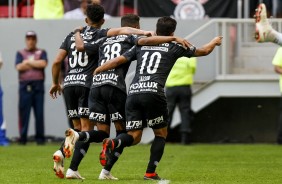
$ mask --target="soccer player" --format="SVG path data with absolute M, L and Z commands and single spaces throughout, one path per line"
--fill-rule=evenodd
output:
M 110 133 L 110 122 L 115 123 L 116 133 L 117 136 L 125 132 L 125 114 L 126 90 L 125 77 L 131 62 L 128 62 L 115 69 L 93 76 L 92 84 L 89 97 L 89 104 L 90 114 L 89 118 L 97 125 L 98 131 L 92 130 L 84 133 L 80 133 L 80 141 L 88 142 L 95 142 L 102 139 L 96 135 L 100 130 L 108 133 Z M 75 33 L 75 41 L 77 50 L 97 50 L 99 47 L 99 57 L 98 66 L 100 66 L 107 61 L 122 54 L 136 44 L 141 45 L 147 45 L 149 44 L 154 45 L 171 41 L 176 41 L 183 44 L 185 47 L 189 45 L 187 41 L 178 37 L 157 36 L 146 38 L 145 37 L 139 38 L 135 35 L 121 35 L 102 38 L 95 42 L 91 43 L 84 43 L 82 38 L 79 33 Z M 115 180 L 118 179 L 111 175 L 110 171 L 114 163 L 117 161 L 118 157 L 122 152 L 123 148 L 115 149 L 115 153 L 111 162 L 103 163 L 104 168 L 99 175 L 99 179 L 110 179 Z M 121 26 L 124 27 L 126 26 L 130 27 L 139 28 L 139 18 L 137 15 L 129 14 L 121 17 Z M 71 139 L 67 139 L 65 142 L 65 147 L 68 152 L 72 153 L 73 144 Z M 66 131 L 67 137 L 72 137 L 74 131 L 70 129 L 71 130 Z M 105 161 L 105 158 L 101 158 L 101 162 Z M 136 58 L 132 58 L 133 61 Z
M 100 29 L 104 22 L 104 10 L 102 6 L 95 4 L 88 4 L 86 12 L 86 20 L 87 25 L 82 30 L 77 29 L 69 34 L 67 36 L 64 40 L 53 63 L 52 72 L 53 83 L 49 92 L 53 99 L 57 98 L 58 93 L 60 96 L 62 90 L 59 81 L 60 66 L 66 56 L 68 56 L 69 64 L 69 70 L 64 80 L 64 89 L 63 93 L 65 98 L 68 113 L 68 117 L 72 119 L 75 131 L 83 131 L 92 130 L 94 127 L 94 123 L 91 123 L 89 119 L 88 98 L 92 77 L 92 73 L 97 65 L 98 55 L 96 50 L 88 50 L 85 52 L 80 52 L 76 50 L 74 36 L 78 31 L 83 37 L 85 42 L 95 41 L 102 37 L 123 34 L 130 34 L 151 35 L 151 32 L 127 27 L 122 28 Z M 80 163 L 89 148 L 89 143 L 80 142 L 75 145 L 75 151 L 70 166 L 66 174 L 66 178 L 83 179 L 77 170 Z M 53 154 L 54 168 L 55 174 L 60 178 L 64 178 L 64 158 L 72 156 L 69 154 L 64 155 L 63 148 L 63 143 L 61 148 Z M 100 138 L 99 143 L 105 138 L 109 136 L 107 132 L 99 131 L 96 136 Z
M 168 116 L 166 99 L 164 93 L 164 84 L 169 73 L 177 58 L 183 56 L 190 57 L 194 56 L 195 57 L 207 55 L 218 45 L 220 45 L 222 37 L 217 37 L 199 49 L 189 44 L 189 47 L 184 47 L 179 44 L 172 42 L 165 43 L 153 46 L 135 46 L 121 56 L 117 57 L 106 62 L 95 70 L 95 75 L 111 69 L 120 67 L 119 65 L 126 63 L 136 57 L 137 59 L 136 74 L 129 88 L 128 96 L 126 102 L 126 107 L 125 111 L 126 115 L 126 130 L 129 132 L 120 134 L 114 139 L 110 139 L 108 138 L 103 141 L 103 148 L 100 154 L 100 160 L 102 166 L 105 158 L 107 164 L 112 162 L 117 149 L 121 149 L 138 144 L 141 139 L 143 128 L 147 126 L 147 125 L 153 129 L 155 137 L 151 147 L 151 154 L 150 159 L 144 179 L 153 180 L 158 180 L 162 179 L 155 172 L 157 166 L 163 154 L 165 145 L 165 139 L 167 135 L 167 116 Z M 175 20 L 169 17 L 163 17 L 158 20 L 156 34 L 162 36 L 173 36 L 177 24 Z M 69 137 L 69 140 L 73 139 L 75 140 L 79 138 L 79 140 L 82 133 L 76 133 L 80 136 L 75 135 Z
M 265 42 L 272 42 L 282 46 L 282 33 L 278 32 L 272 28 L 267 18 L 267 14 L 266 7 L 264 3 L 260 3 L 262 4 L 259 4 L 256 10 L 256 12 L 254 16 L 256 22 L 255 26 L 256 25 L 255 37 L 256 41 L 260 43 Z

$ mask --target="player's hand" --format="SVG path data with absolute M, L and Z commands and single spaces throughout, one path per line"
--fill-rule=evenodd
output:
M 60 85 L 58 84 L 52 84 L 52 85 L 49 91 L 49 95 L 52 96 L 50 97 L 54 99 L 57 98 L 58 93 L 60 95 L 61 95 L 62 89 Z
M 213 40 L 217 46 L 220 46 L 222 43 L 223 36 L 218 36 L 213 39 Z
M 174 38 L 176 38 L 175 41 L 183 46 L 183 47 L 188 48 L 194 45 L 192 45 L 192 44 L 185 39 L 184 38 L 176 37 Z
M 97 67 L 93 73 L 93 75 L 97 75 L 97 74 L 101 73 L 100 68 L 101 67 Z
M 145 30 L 144 35 L 150 37 L 151 36 L 155 36 L 156 35 L 154 31 L 146 31 Z

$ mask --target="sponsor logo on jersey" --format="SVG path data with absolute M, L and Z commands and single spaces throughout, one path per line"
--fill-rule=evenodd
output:
M 126 129 L 130 130 L 131 129 L 135 129 L 142 128 L 142 120 L 138 120 L 136 121 L 127 121 L 126 124 Z
M 104 73 L 102 74 L 98 74 L 93 76 L 93 82 L 101 81 L 106 80 L 111 80 L 118 81 L 118 75 L 117 75 L 113 73 L 107 74 L 108 73 Z
M 68 117 L 71 118 L 79 116 L 78 115 L 77 110 L 68 110 Z
M 106 114 L 97 113 L 91 112 L 89 116 L 89 119 L 96 121 L 98 121 L 105 122 L 106 120 Z
M 168 48 L 155 46 L 143 46 L 142 45 L 141 50 L 154 50 L 168 52 Z
M 86 79 L 87 75 L 85 74 L 79 74 L 75 75 L 70 75 L 66 76 L 64 80 L 65 82 L 70 81 L 86 81 Z
M 89 115 L 89 108 L 83 107 L 79 107 L 78 112 L 79 115 Z
M 122 120 L 123 119 L 122 115 L 118 112 L 110 114 L 111 120 L 113 121 Z
M 158 117 L 154 119 L 147 120 L 147 123 L 149 127 L 151 127 L 155 125 L 163 123 L 164 119 L 163 116 L 159 116 L 161 117 Z
M 158 87 L 157 82 L 138 82 L 140 83 L 135 83 L 130 86 L 130 90 L 133 90 L 145 88 L 153 88 L 157 89 Z

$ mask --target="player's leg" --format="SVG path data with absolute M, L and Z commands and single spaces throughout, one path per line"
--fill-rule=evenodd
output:
M 256 12 L 254 16 L 256 23 L 256 28 L 255 37 L 257 42 L 272 42 L 282 46 L 282 33 L 278 32 L 272 28 L 267 18 L 267 12 L 265 4 L 261 3 L 262 4 L 259 4 L 256 10 Z
M 81 124 L 80 119 L 77 112 L 78 110 L 78 100 L 73 100 L 79 98 L 75 96 L 75 87 L 66 87 L 68 88 L 64 88 L 63 93 L 64 97 L 66 100 L 66 108 L 68 113 L 67 116 L 72 120 L 74 127 L 75 131 L 80 131 L 81 129 Z M 64 148 L 64 141 L 63 141 L 59 149 L 53 154 L 54 170 L 56 176 L 60 178 L 64 178 L 64 161 L 65 157 Z
M 116 136 L 118 136 L 123 133 L 126 133 L 125 124 L 125 104 L 127 95 L 124 92 L 117 88 L 110 86 L 104 86 L 104 90 L 107 90 L 109 94 L 108 109 L 110 114 L 111 120 L 114 123 L 116 131 Z M 121 155 L 123 151 L 123 147 L 118 147 L 120 148 L 115 149 L 111 159 L 106 164 L 102 170 L 99 176 L 99 179 L 112 179 L 116 180 L 117 178 L 113 177 L 110 172 L 113 166 L 118 159 L 120 155 Z
M 150 160 L 148 164 L 146 172 L 144 176 L 145 181 L 146 180 L 161 180 L 161 179 L 156 172 L 156 168 L 162 157 L 164 151 L 165 145 L 165 140 L 167 136 L 167 124 L 168 118 L 167 103 L 165 97 L 153 94 L 146 94 L 147 103 L 146 109 L 147 114 L 146 117 L 148 126 L 153 129 L 155 136 L 155 137 L 151 146 L 150 153 Z
M 90 144 L 89 142 L 76 142 L 74 146 L 74 152 L 73 149 L 73 144 L 67 140 L 66 138 L 64 151 L 71 153 L 72 153 L 73 150 L 73 156 L 70 165 L 69 169 L 68 169 L 66 174 L 66 178 L 71 179 L 85 179 L 78 173 L 78 168 L 82 160 L 86 154 L 89 148 Z M 76 87 L 76 93 L 78 97 L 79 95 L 78 104 L 78 115 L 80 118 L 81 128 L 81 132 L 83 131 L 87 131 L 95 129 L 94 128 L 94 123 L 90 122 L 89 117 L 88 99 L 89 95 L 89 88 L 83 87 Z

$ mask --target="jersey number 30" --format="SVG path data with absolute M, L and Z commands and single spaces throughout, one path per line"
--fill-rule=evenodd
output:
M 88 63 L 88 56 L 86 52 L 78 52 L 75 47 L 75 43 L 72 43 L 71 46 L 72 54 L 72 56 L 69 60 L 69 64 L 71 68 L 77 67 L 75 66 L 78 64 L 80 65 L 78 66 L 85 67 Z M 82 57 L 83 56 L 85 57 Z

